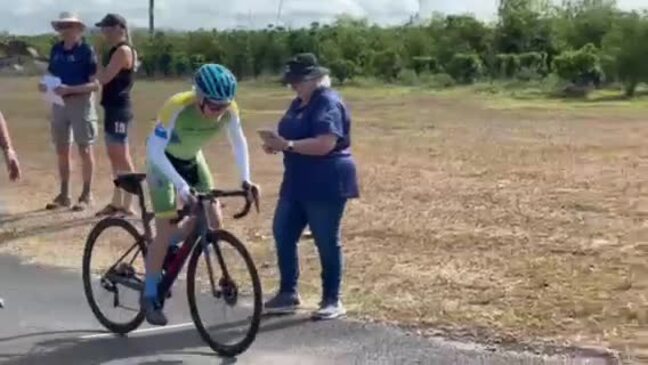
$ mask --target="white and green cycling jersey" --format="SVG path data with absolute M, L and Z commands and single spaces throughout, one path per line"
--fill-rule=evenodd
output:
M 219 119 L 206 118 L 196 106 L 198 100 L 194 90 L 176 94 L 170 98 L 160 110 L 155 127 L 147 142 L 148 181 L 153 207 L 157 217 L 173 217 L 176 213 L 176 189 L 181 195 L 188 194 L 192 187 L 201 192 L 206 192 L 214 188 L 212 176 L 202 152 L 204 145 L 226 128 L 242 181 L 250 181 L 249 160 L 247 142 L 242 130 L 237 103 L 233 102 Z

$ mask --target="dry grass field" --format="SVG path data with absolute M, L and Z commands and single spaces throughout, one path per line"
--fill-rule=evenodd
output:
M 500 96 L 486 97 L 463 91 L 435 93 L 403 88 L 347 89 L 342 90 L 353 112 L 353 147 L 360 171 L 362 198 L 350 204 L 343 229 L 345 258 L 344 299 L 353 317 L 412 325 L 425 332 L 506 344 L 547 343 L 609 346 L 636 356 L 648 356 L 648 136 L 648 106 L 640 101 L 578 102 L 515 100 Z M 26 176 L 21 183 L 10 186 L 2 175 L 2 197 L 10 212 L 0 227 L 0 251 L 22 255 L 26 260 L 80 270 L 84 241 L 95 219 L 91 213 L 46 212 L 41 209 L 58 191 L 54 154 L 50 143 L 46 109 L 38 98 L 35 79 L 0 79 L 0 107 L 8 119 Z M 288 90 L 267 85 L 244 84 L 241 91 L 240 101 L 251 150 L 253 177 L 263 188 L 262 211 L 238 222 L 227 218 L 226 225 L 246 239 L 262 274 L 266 295 L 274 290 L 277 276 L 270 224 L 282 170 L 280 157 L 264 155 L 254 129 L 275 124 L 291 97 Z M 144 163 L 143 143 L 157 109 L 168 96 L 188 86 L 179 82 L 140 82 L 135 89 L 136 128 L 130 140 L 138 167 Z M 319 300 L 319 262 L 311 241 L 305 240 L 301 246 L 302 269 L 301 290 L 312 306 Z M 225 136 L 208 148 L 207 157 L 221 187 L 234 187 L 237 175 Z M 108 201 L 111 182 L 101 134 L 97 150 L 96 209 Z M 73 172 L 73 194 L 79 194 L 79 167 Z M 230 215 L 238 206 L 234 202 L 225 208 Z

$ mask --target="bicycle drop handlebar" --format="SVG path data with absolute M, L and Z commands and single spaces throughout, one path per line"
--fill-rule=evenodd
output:
M 242 190 L 213 190 L 208 193 L 196 193 L 194 195 L 200 205 L 204 201 L 213 201 L 216 199 L 224 197 L 241 197 L 245 198 L 245 205 L 241 211 L 233 215 L 234 220 L 242 218 L 248 214 L 253 204 L 254 204 L 256 211 L 259 212 L 259 193 L 257 188 L 253 187 L 250 191 Z M 172 219 L 171 221 L 174 225 L 179 222 L 187 216 L 191 215 L 193 206 L 189 205 L 184 205 L 183 208 L 177 211 L 177 218 Z

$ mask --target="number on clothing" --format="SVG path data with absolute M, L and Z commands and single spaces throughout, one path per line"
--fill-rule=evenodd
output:
M 121 134 L 125 134 L 126 132 L 126 123 L 122 122 L 115 122 L 115 132 Z

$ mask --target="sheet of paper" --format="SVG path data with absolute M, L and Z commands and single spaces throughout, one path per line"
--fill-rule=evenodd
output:
M 49 89 L 47 90 L 52 90 L 61 85 L 62 83 L 60 78 L 50 75 L 44 75 L 42 79 L 41 80 L 41 84 L 43 84 Z
M 58 95 L 54 94 L 54 89 L 62 84 L 61 79 L 50 75 L 46 75 L 42 78 L 40 83 L 46 86 L 47 90 L 42 95 L 44 101 L 50 104 L 64 105 L 63 99 Z

